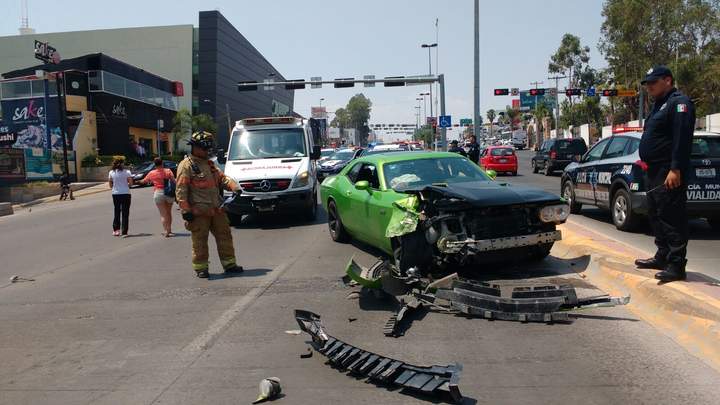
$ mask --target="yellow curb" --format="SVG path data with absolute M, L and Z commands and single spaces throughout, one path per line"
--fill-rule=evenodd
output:
M 619 243 L 582 226 L 574 224 L 562 226 L 563 240 L 555 244 L 559 248 L 553 250 L 554 254 L 562 252 L 561 258 L 571 258 L 587 255 L 591 257 L 590 264 L 582 273 L 594 284 L 612 295 L 631 295 L 631 301 L 627 307 L 631 312 L 668 336 L 688 351 L 718 371 L 720 371 L 720 299 L 697 290 L 692 283 L 677 282 L 659 285 L 653 277 L 653 272 L 635 269 L 632 261 L 638 256 L 633 254 L 633 249 L 626 245 L 618 247 Z

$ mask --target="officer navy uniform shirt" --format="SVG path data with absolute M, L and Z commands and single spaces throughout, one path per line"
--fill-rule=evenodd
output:
M 678 169 L 684 176 L 689 166 L 690 154 L 695 123 L 695 106 L 689 98 L 673 88 L 663 98 L 656 100 L 653 109 L 645 122 L 645 126 L 639 148 L 640 159 L 652 166 L 669 165 L 670 169 Z

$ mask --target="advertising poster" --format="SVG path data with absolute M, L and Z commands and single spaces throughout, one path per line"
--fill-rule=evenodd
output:
M 24 148 L 25 156 L 25 164 L 26 178 L 29 180 L 49 180 L 53 179 L 53 174 L 51 156 L 49 152 L 45 149 L 39 148 Z
M 46 119 L 51 129 L 51 140 L 53 149 L 62 150 L 62 139 L 60 136 L 57 97 L 51 97 L 48 102 L 46 112 L 43 98 L 34 98 L 7 100 L 2 100 L 2 109 L 4 113 L 4 123 L 10 130 L 16 134 L 16 141 L 12 147 L 21 149 L 28 148 L 47 148 L 47 142 L 45 130 Z
M 25 179 L 24 151 L 22 149 L 0 148 L 0 179 L 5 180 L 21 180 Z

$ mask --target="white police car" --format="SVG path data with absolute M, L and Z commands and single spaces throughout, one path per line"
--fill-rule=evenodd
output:
M 561 195 L 570 203 L 571 213 L 579 214 L 583 205 L 591 205 L 610 210 L 613 222 L 618 230 L 630 231 L 637 225 L 641 216 L 647 213 L 646 195 L 647 191 L 646 164 L 640 160 L 638 150 L 642 133 L 634 129 L 630 131 L 616 131 L 613 135 L 598 142 L 576 163 L 572 163 L 565 168 L 561 182 Z M 696 131 L 694 135 L 691 154 L 691 168 L 687 188 L 687 210 L 690 217 L 706 218 L 714 230 L 720 230 L 720 134 Z

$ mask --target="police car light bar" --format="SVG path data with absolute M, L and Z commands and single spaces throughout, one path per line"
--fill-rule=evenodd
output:
M 256 118 L 246 119 L 240 120 L 241 124 L 246 126 L 255 125 L 271 124 L 284 123 L 296 123 L 299 119 L 292 117 L 268 117 L 264 118 Z
M 643 127 L 639 126 L 635 126 L 631 127 L 629 126 L 626 126 L 622 127 L 616 127 L 612 129 L 612 133 L 615 134 L 619 133 L 636 132 L 641 132 L 643 131 Z

